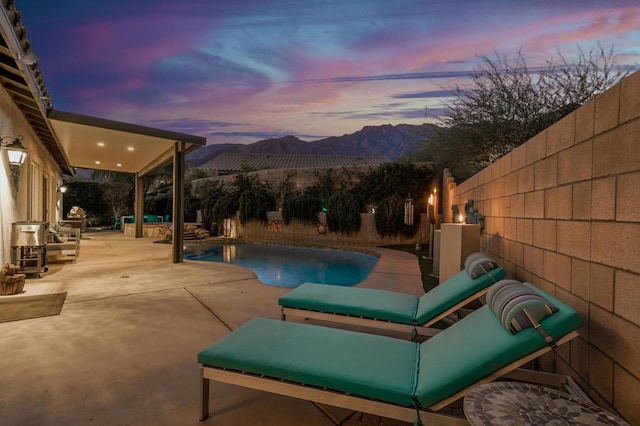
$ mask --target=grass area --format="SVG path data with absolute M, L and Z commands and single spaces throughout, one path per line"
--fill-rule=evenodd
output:
M 415 245 L 393 245 L 391 246 L 385 246 L 384 248 L 400 250 L 414 255 L 418 258 L 419 266 L 420 267 L 424 291 L 427 292 L 438 285 L 438 279 L 430 275 L 433 273 L 433 260 L 427 258 L 428 254 L 428 245 L 422 245 L 420 250 L 416 250 Z

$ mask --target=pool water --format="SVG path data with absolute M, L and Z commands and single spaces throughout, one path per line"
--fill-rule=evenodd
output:
M 216 245 L 190 246 L 185 255 L 185 259 L 235 264 L 252 270 L 261 282 L 272 286 L 294 288 L 305 282 L 310 282 L 344 286 L 351 286 L 363 281 L 367 278 L 377 261 L 377 257 L 360 253 L 337 250 L 295 247 L 260 244 L 220 244 Z

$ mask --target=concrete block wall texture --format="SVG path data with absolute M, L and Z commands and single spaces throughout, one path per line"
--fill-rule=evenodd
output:
M 640 424 L 640 204 L 640 72 L 637 72 L 466 181 L 448 186 L 449 194 L 443 194 L 443 210 L 446 219 L 453 203 L 462 206 L 470 198 L 486 218 L 486 228 L 481 237 L 482 250 L 490 254 L 503 264 L 512 278 L 530 282 L 570 304 L 581 314 L 586 323 L 577 340 L 538 361 L 542 368 L 572 375 L 596 403 L 621 415 L 632 424 Z

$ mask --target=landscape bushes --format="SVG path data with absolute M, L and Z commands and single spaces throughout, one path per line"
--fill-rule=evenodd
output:
M 266 187 L 260 187 L 255 189 L 247 189 L 240 195 L 239 204 L 239 218 L 241 223 L 245 224 L 251 221 L 259 221 L 262 223 L 267 223 L 267 211 L 271 211 L 275 208 L 274 196 Z
M 292 219 L 297 219 L 307 225 L 310 224 L 314 224 L 317 220 L 317 213 L 322 210 L 322 200 L 318 195 L 308 191 L 303 192 L 295 192 L 284 198 L 282 205 L 282 213 L 283 223 L 288 226 Z
M 343 234 L 349 235 L 358 233 L 361 225 L 360 209 L 360 205 L 353 195 L 347 192 L 332 194 L 329 198 L 327 204 L 327 223 L 329 230 Z
M 403 162 L 386 164 L 363 173 L 356 173 L 346 168 L 315 171 L 315 182 L 302 190 L 295 190 L 291 182 L 294 172 L 274 189 L 268 182 L 262 181 L 254 174 L 238 174 L 233 182 L 224 184 L 214 178 L 199 185 L 198 193 L 204 222 L 221 224 L 224 219 L 233 217 L 238 211 L 242 225 L 253 221 L 267 223 L 266 212 L 277 209 L 281 211 L 284 225 L 289 225 L 292 220 L 298 220 L 307 225 L 316 223 L 318 212 L 325 212 L 329 231 L 350 235 L 359 232 L 361 224 L 361 213 L 375 211 L 376 230 L 382 236 L 413 236 L 418 229 L 420 213 L 426 211 L 426 198 L 436 170 L 432 167 Z M 404 225 L 404 203 L 409 194 L 415 201 L 413 225 Z
M 65 183 L 67 190 L 63 197 L 63 217 L 65 218 L 69 211 L 74 206 L 79 206 L 85 211 L 88 224 L 93 226 L 106 223 L 113 223 L 113 212 L 110 208 L 105 197 L 105 192 L 101 183 L 96 182 L 72 181 Z
M 292 182 L 295 171 L 291 172 L 288 179 L 274 187 L 253 173 L 239 173 L 231 183 L 224 183 L 214 177 L 199 173 L 192 174 L 194 178 L 209 178 L 197 184 L 197 192 L 192 192 L 190 179 L 185 184 L 184 221 L 197 221 L 197 210 L 201 211 L 203 224 L 207 230 L 222 225 L 225 219 L 233 217 L 238 213 L 241 224 L 255 221 L 266 224 L 268 211 L 281 210 L 284 225 L 289 225 L 293 219 L 308 225 L 314 225 L 318 220 L 318 212 L 325 212 L 329 231 L 348 235 L 358 233 L 361 225 L 360 213 L 375 211 L 376 230 L 382 237 L 403 235 L 409 237 L 413 236 L 418 228 L 419 213 L 426 210 L 425 200 L 435 173 L 433 168 L 405 162 L 397 162 L 370 169 L 366 172 L 357 173 L 347 168 L 318 170 L 314 173 L 315 181 L 306 188 L 296 189 Z M 112 225 L 115 216 L 133 212 L 133 187 L 131 183 L 112 179 L 104 182 L 71 181 L 66 183 L 69 189 L 63 198 L 65 214 L 74 205 L 80 206 L 87 212 L 89 223 L 94 226 Z M 144 213 L 164 216 L 172 214 L 172 198 L 169 192 L 149 190 L 149 195 L 145 196 Z M 415 199 L 414 226 L 404 225 L 404 201 L 408 195 Z
M 380 202 L 374 214 L 376 230 L 382 237 L 394 237 L 401 235 L 408 237 L 415 235 L 419 224 L 419 214 L 414 214 L 412 225 L 405 225 L 405 197 L 395 194 Z

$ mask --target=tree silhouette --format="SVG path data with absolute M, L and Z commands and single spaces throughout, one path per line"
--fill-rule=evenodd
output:
M 463 85 L 456 85 L 453 91 L 454 99 L 448 106 L 443 120 L 445 125 L 436 132 L 435 143 L 419 154 L 419 158 L 436 160 L 448 166 L 457 177 L 465 177 L 488 165 L 603 92 L 629 74 L 630 67 L 619 67 L 612 47 L 608 49 L 599 46 L 586 51 L 579 47 L 575 61 L 571 62 L 558 51 L 557 57 L 547 60 L 543 66 L 530 68 L 521 49 L 513 60 L 494 52 L 494 57 L 480 56 L 481 65 L 473 71 L 469 82 Z

